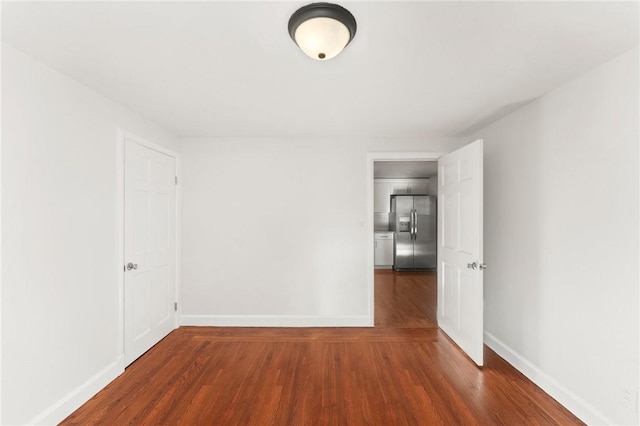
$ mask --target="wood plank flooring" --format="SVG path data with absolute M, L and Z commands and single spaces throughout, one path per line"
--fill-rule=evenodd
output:
M 422 317 L 408 309 L 406 319 L 416 325 L 401 324 L 402 314 L 379 311 L 385 307 L 401 310 L 398 300 L 408 300 L 416 306 L 413 296 L 402 296 L 402 291 L 416 286 L 403 282 L 421 279 L 411 274 L 393 277 L 390 271 L 376 271 L 376 287 L 394 285 L 395 289 L 376 289 L 376 316 L 380 315 L 380 325 L 373 328 L 257 328 L 183 327 L 173 332 L 134 363 L 119 377 L 64 421 L 64 425 L 87 424 L 123 425 L 128 424 L 170 425 L 525 425 L 569 425 L 582 423 L 489 349 L 485 348 L 485 367 L 479 369 L 442 333 L 430 323 L 428 315 Z
M 402 327 L 437 328 L 437 272 L 396 272 L 392 270 L 375 270 L 375 292 L 374 296 L 375 306 L 375 326 Z

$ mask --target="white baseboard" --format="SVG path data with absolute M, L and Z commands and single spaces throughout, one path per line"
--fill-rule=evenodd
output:
M 484 336 L 484 343 L 548 394 L 584 422 L 591 425 L 610 425 L 615 423 L 550 376 L 491 334 L 485 331 Z
M 58 424 L 91 398 L 117 377 L 124 372 L 124 357 L 122 356 L 115 361 L 90 378 L 84 383 L 65 396 L 48 408 L 42 413 L 27 424 L 31 425 L 51 425 Z
M 181 315 L 181 325 L 186 326 L 226 326 L 249 327 L 373 327 L 373 320 L 368 316 L 281 316 L 259 315 Z

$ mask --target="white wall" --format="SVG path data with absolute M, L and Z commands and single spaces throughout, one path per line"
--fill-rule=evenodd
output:
M 369 305 L 367 281 L 366 208 L 366 152 L 371 151 L 450 151 L 462 145 L 464 140 L 433 141 L 382 139 L 373 140 L 314 139 L 188 139 L 182 141 L 183 167 L 183 324 L 266 325 L 368 325 Z
M 637 48 L 550 93 L 512 114 L 477 132 L 474 136 L 485 139 L 485 260 L 489 267 L 485 274 L 485 327 L 487 343 L 586 421 L 593 423 L 638 424 L 638 415 L 621 403 L 623 386 L 637 391 L 639 372 L 639 244 L 638 53 Z
M 121 267 L 116 260 L 116 131 L 118 127 L 176 150 L 176 141 L 171 135 L 120 106 L 3 44 L 2 49 L 2 399 L 2 424 L 22 424 L 29 422 L 57 423 L 123 369 L 116 339 L 118 332 L 116 275 Z
M 638 54 L 636 50 L 562 87 L 473 135 L 485 139 L 485 261 L 490 265 L 484 276 L 487 342 L 584 419 L 596 422 L 637 423 L 639 418 L 620 403 L 623 385 L 638 389 L 638 71 Z M 115 181 L 116 126 L 176 150 L 176 141 L 167 132 L 3 44 L 2 61 L 2 423 L 55 422 L 121 370 L 117 324 Z M 190 139 L 183 141 L 183 322 L 198 324 L 305 325 L 361 324 L 368 313 L 366 273 L 366 153 L 370 151 L 452 151 L 468 139 L 429 141 L 384 139 L 380 140 L 300 139 Z

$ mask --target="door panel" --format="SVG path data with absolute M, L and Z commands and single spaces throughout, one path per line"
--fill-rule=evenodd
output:
M 475 329 L 475 319 L 471 313 L 473 313 L 475 309 L 474 292 L 464 291 L 459 292 L 459 324 L 460 338 L 466 341 L 474 339 L 473 333 Z M 475 285 L 474 276 L 477 272 L 470 269 L 460 269 L 459 274 L 459 289 L 468 289 Z
M 125 364 L 129 364 L 165 336 L 173 329 L 175 313 L 173 307 L 175 291 L 176 252 L 175 245 L 175 178 L 176 160 L 172 157 L 144 146 L 131 139 L 125 138 L 125 263 L 132 263 L 135 267 L 125 271 L 124 289 L 125 307 Z
M 440 205 L 443 206 L 444 211 L 440 216 L 443 242 L 444 248 L 455 249 L 458 238 L 457 216 L 458 208 L 458 199 L 457 194 L 440 194 Z M 449 168 L 449 165 L 443 167 Z
M 150 304 L 150 278 L 148 272 L 141 272 L 130 280 L 133 294 L 134 303 L 132 307 L 134 311 L 134 323 L 133 327 L 134 329 L 133 340 L 138 340 L 142 338 L 150 332 L 149 314 Z
M 466 185 L 460 185 L 459 203 L 459 245 L 458 250 L 469 255 L 473 255 L 474 251 L 477 246 L 477 224 L 474 210 L 476 206 L 477 201 L 471 193 L 473 188 Z
M 456 302 L 459 292 L 457 274 L 456 268 L 453 267 L 445 262 L 443 262 L 441 270 L 438 274 L 442 276 L 442 282 L 441 289 L 437 290 L 442 300 L 438 303 L 438 307 L 441 312 L 441 317 L 438 322 L 443 322 L 454 324 L 457 328 L 459 321 L 458 306 Z
M 169 320 L 173 309 L 170 309 L 172 304 L 172 298 L 168 291 L 170 287 L 167 282 L 170 274 L 169 268 L 166 266 L 162 266 L 152 272 L 152 277 L 153 277 L 152 281 L 156 284 L 156 291 L 154 293 L 154 301 L 153 305 L 156 310 L 155 317 L 158 323 L 162 323 Z
M 157 229 L 154 234 L 156 238 L 156 247 L 160 250 L 168 250 L 170 241 L 170 233 L 172 229 L 169 222 L 170 216 L 171 205 L 173 202 L 171 194 L 165 191 L 161 191 L 156 194 L 156 207 L 154 211 L 157 216 L 156 219 Z
M 438 256 L 440 268 L 438 276 L 438 325 L 479 365 L 483 364 L 483 270 L 480 266 L 483 258 L 482 214 L 483 192 L 482 166 L 483 150 L 483 143 L 479 140 L 439 159 L 439 219 L 441 224 L 438 242 Z
M 149 250 L 149 230 L 146 225 L 150 212 L 150 194 L 143 191 L 133 191 L 133 209 L 134 221 L 132 230 L 134 239 L 132 248 L 135 255 L 139 256 L 148 254 Z

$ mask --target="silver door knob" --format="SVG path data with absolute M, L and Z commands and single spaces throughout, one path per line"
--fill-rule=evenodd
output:
M 480 270 L 484 270 L 487 269 L 487 265 L 484 263 L 483 263 L 479 264 L 479 266 Z
M 130 262 L 126 265 L 127 270 L 137 269 L 138 265 Z
M 479 267 L 478 266 L 477 262 L 472 262 L 474 263 L 468 263 L 467 266 L 469 269 L 475 270 Z

